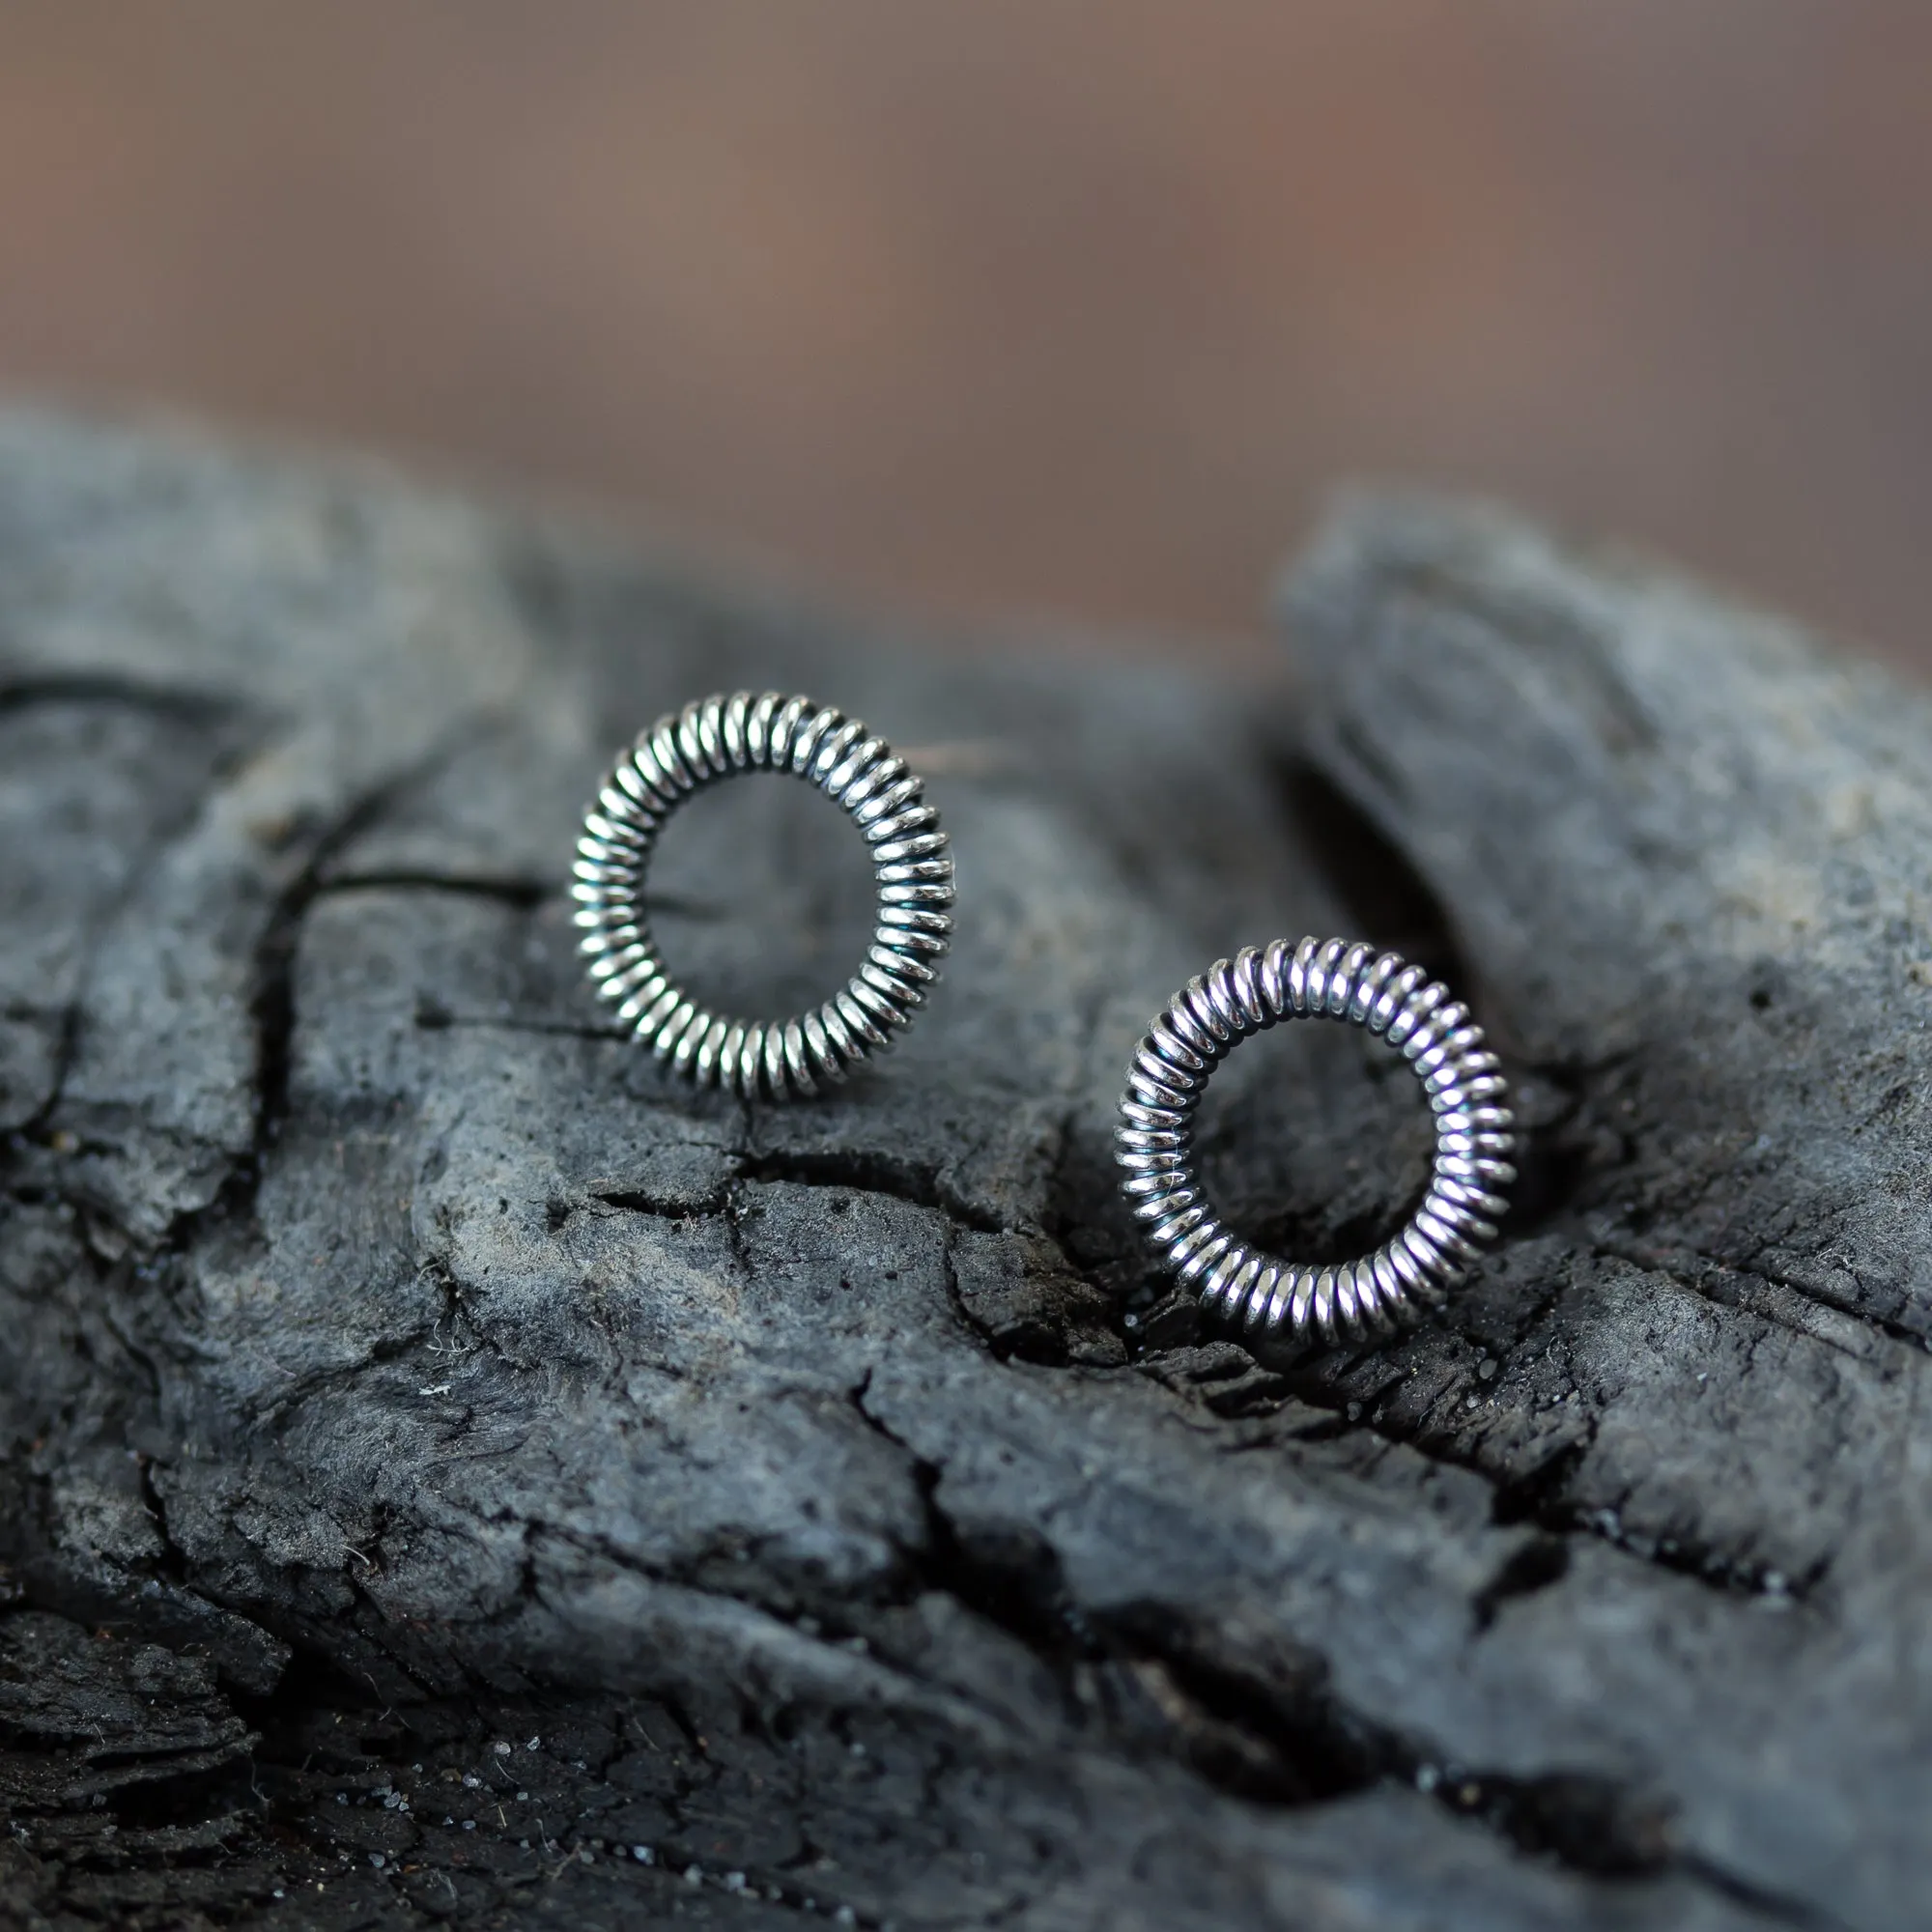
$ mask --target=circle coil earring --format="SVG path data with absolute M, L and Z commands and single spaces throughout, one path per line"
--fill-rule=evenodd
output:
M 1126 1172 L 1123 1188 L 1148 1242 L 1181 1284 L 1199 1286 L 1202 1311 L 1250 1341 L 1384 1338 L 1418 1316 L 1417 1303 L 1436 1305 L 1495 1238 L 1516 1145 L 1500 1065 L 1466 1008 L 1422 968 L 1365 945 L 1304 938 L 1296 945 L 1284 939 L 1218 962 L 1173 996 L 1137 1046 L 1121 1104 L 1117 1158 Z M 1429 1190 L 1406 1227 L 1371 1255 L 1340 1265 L 1302 1265 L 1269 1257 L 1232 1234 L 1216 1216 L 1196 1175 L 1192 1140 L 1196 1107 L 1215 1067 L 1243 1037 L 1290 1018 L 1329 1018 L 1361 1026 L 1405 1056 L 1421 1083 L 1434 1116 L 1435 1148 Z
M 917 776 L 862 724 L 803 696 L 742 693 L 708 696 L 662 718 L 620 755 L 583 821 L 572 889 L 588 972 L 596 990 L 659 1060 L 700 1087 L 721 1086 L 747 1097 L 810 1095 L 890 1043 L 924 1002 L 950 942 L 954 875 L 947 838 Z M 809 781 L 844 810 L 865 838 L 874 868 L 879 913 L 872 947 L 846 985 L 819 1008 L 781 1021 L 749 1021 L 715 1012 L 682 990 L 661 959 L 648 923 L 647 873 L 657 837 L 682 803 L 712 784 L 754 770 L 788 774 Z

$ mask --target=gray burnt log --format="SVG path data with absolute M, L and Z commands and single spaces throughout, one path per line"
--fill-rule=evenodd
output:
M 1329 526 L 1286 593 L 1293 681 L 1272 695 L 1033 653 L 953 662 L 568 525 L 426 496 L 381 473 L 18 412 L 0 420 L 0 1483 L 7 1558 L 0 1655 L 0 1918 L 24 1924 L 632 1924 L 1258 1927 L 1910 1925 L 1932 1895 L 1932 1392 L 1926 1012 L 1932 1006 L 1932 708 L 1923 696 L 1681 582 L 1466 507 L 1368 501 Z M 1454 972 L 1509 1059 L 1532 1147 L 1505 1240 L 1441 1320 L 1384 1350 L 1254 1363 L 1150 1278 L 1114 1188 L 1112 1116 L 1128 1049 L 1165 994 L 1220 952 L 1300 931 L 1357 931 Z M 663 709 L 711 689 L 804 688 L 870 720 L 916 758 L 956 839 L 960 928 L 941 1000 L 891 1058 L 822 1101 L 777 1109 L 672 1088 L 583 990 L 562 889 L 578 813 L 616 742 Z M 1209 1176 L 1245 1229 L 1307 1255 L 1375 1240 L 1405 1211 L 1428 1141 L 1401 1071 L 1346 1033 L 1298 1028 L 1243 1048 L 1217 1081 L 1203 1130 Z M 663 854 L 668 943 L 722 992 L 776 998 L 839 975 L 867 879 L 832 809 L 762 781 L 721 791 Z M 746 914 L 784 923 L 783 961 L 747 955 Z

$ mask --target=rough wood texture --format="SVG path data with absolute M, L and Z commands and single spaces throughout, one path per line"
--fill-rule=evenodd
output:
M 9 1609 L 0 1614 L 0 1914 L 22 1923 L 949 1925 L 1344 1928 L 1917 1923 L 1932 1891 L 1932 1373 L 1925 1010 L 1932 1000 L 1932 707 L 1776 625 L 1475 510 L 1371 502 L 1332 526 L 1290 592 L 1299 689 L 1264 703 L 1172 675 L 1014 661 L 952 666 L 559 526 L 438 501 L 373 475 L 15 414 L 0 423 L 0 1321 Z M 1454 968 L 1511 1059 L 1536 1146 L 1505 1245 L 1439 1325 L 1386 1352 L 1257 1367 L 1146 1281 L 1112 1189 L 1111 1118 L 1129 1043 L 1178 980 L 1236 944 L 1353 929 Z M 558 888 L 582 801 L 618 737 L 690 694 L 771 682 L 821 692 L 922 753 L 958 846 L 961 929 L 943 1000 L 893 1059 L 827 1103 L 751 1110 L 669 1089 L 585 999 Z M 1346 1037 L 1295 1029 L 1243 1050 L 1215 1086 L 1209 1171 L 1254 1231 L 1307 1251 L 1371 1239 L 1400 1212 L 1427 1144 L 1404 1078 Z M 728 980 L 742 893 L 773 893 L 828 966 L 852 910 L 838 854 L 788 829 L 830 808 L 743 785 L 688 827 L 681 957 Z

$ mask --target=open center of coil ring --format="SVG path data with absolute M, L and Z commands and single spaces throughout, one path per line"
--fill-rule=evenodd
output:
M 924 1002 L 950 941 L 952 869 L 948 841 L 918 777 L 862 724 L 806 697 L 742 693 L 704 698 L 662 719 L 619 757 L 583 823 L 572 891 L 592 983 L 633 1034 L 674 1071 L 696 1084 L 775 1098 L 809 1095 L 890 1043 Z M 877 913 L 871 943 L 856 972 L 830 1000 L 788 1018 L 748 1018 L 716 1010 L 694 997 L 667 968 L 650 925 L 647 875 L 659 833 L 684 802 L 706 786 L 753 770 L 787 773 L 816 786 L 843 810 L 861 834 L 872 863 Z
M 661 957 L 693 998 L 722 1012 L 752 1016 L 802 1011 L 834 995 L 871 945 L 876 909 L 873 868 L 846 815 L 816 790 L 788 776 L 752 770 L 737 781 L 704 786 L 667 822 L 654 847 L 645 892 L 650 929 Z
M 1181 1283 L 1198 1288 L 1204 1313 L 1257 1344 L 1285 1337 L 1362 1340 L 1390 1333 L 1457 1284 L 1496 1235 L 1515 1146 L 1501 1067 L 1467 1009 L 1423 969 L 1363 944 L 1306 938 L 1245 951 L 1192 980 L 1169 1001 L 1136 1050 L 1122 1100 L 1117 1157 L 1126 1172 L 1123 1188 L 1151 1246 Z M 1369 1255 L 1338 1264 L 1300 1264 L 1268 1255 L 1229 1230 L 1199 1179 L 1194 1142 L 1198 1104 L 1218 1063 L 1245 1037 L 1293 1018 L 1323 1018 L 1363 1026 L 1409 1062 L 1431 1108 L 1435 1137 L 1430 1182 L 1420 1205 L 1398 1235 Z

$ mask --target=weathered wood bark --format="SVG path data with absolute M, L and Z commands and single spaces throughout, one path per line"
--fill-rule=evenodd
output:
M 1924 1209 L 1932 952 L 1932 706 L 1775 624 L 1477 510 L 1371 502 L 1331 526 L 1289 593 L 1297 688 L 1265 701 L 1181 676 L 1017 660 L 951 665 L 569 529 L 434 499 L 372 475 L 17 414 L 0 423 L 0 1320 L 10 1607 L 0 1614 L 0 1916 L 24 1923 L 648 1922 L 1342 1927 L 1921 1922 L 1932 1891 L 1932 1247 Z M 1300 930 L 1356 930 L 1455 968 L 1511 1059 L 1535 1146 L 1504 1246 L 1440 1322 L 1385 1351 L 1257 1367 L 1146 1279 L 1112 1187 L 1110 1121 L 1128 1047 L 1163 995 L 1220 952 Z M 892 1061 L 821 1104 L 750 1109 L 670 1089 L 583 994 L 559 887 L 582 799 L 618 738 L 688 695 L 768 682 L 821 692 L 923 753 L 957 843 L 960 936 L 943 999 Z M 1252 1228 L 1305 1252 L 1367 1240 L 1401 1212 L 1425 1139 L 1372 1052 L 1292 1029 L 1230 1062 L 1209 1119 L 1213 1175 Z M 738 895 L 769 894 L 833 947 L 836 860 L 731 815 L 740 786 L 688 827 L 685 957 L 728 977 Z

